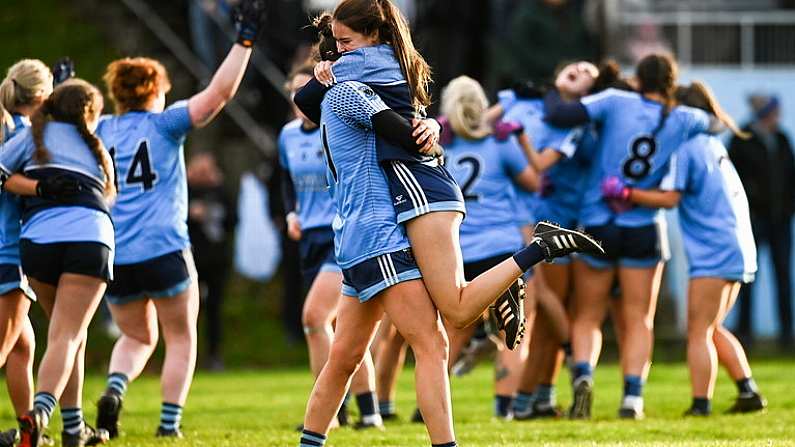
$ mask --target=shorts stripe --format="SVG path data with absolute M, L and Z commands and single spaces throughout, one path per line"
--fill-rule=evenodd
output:
M 429 203 L 423 189 L 411 171 L 400 161 L 393 161 L 393 168 L 396 175 L 409 193 L 415 206 L 415 212 L 417 216 L 430 212 Z

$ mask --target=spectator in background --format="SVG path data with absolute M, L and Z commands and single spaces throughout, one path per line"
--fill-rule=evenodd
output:
M 223 362 L 221 350 L 222 330 L 222 305 L 224 289 L 232 261 L 227 241 L 236 224 L 236 210 L 223 185 L 223 175 L 211 153 L 205 152 L 192 157 L 187 167 L 187 175 L 189 199 L 189 209 L 188 228 L 198 274 L 201 297 L 204 304 L 204 312 L 206 320 L 207 352 L 206 367 L 211 370 L 223 370 Z
M 497 39 L 492 40 L 493 67 L 498 87 L 505 87 L 517 80 L 540 80 L 550 77 L 561 60 L 598 60 L 600 55 L 598 40 L 588 32 L 584 19 L 584 9 L 586 0 L 534 0 L 515 2 L 499 17 L 495 17 L 495 27 L 506 29 L 507 40 Z
M 795 158 L 789 138 L 779 127 L 780 115 L 780 102 L 776 96 L 754 95 L 749 98 L 755 119 L 742 130 L 752 133 L 752 138 L 748 140 L 733 138 L 729 147 L 729 154 L 742 180 L 748 195 L 754 234 L 758 246 L 764 243 L 768 244 L 774 266 L 780 326 L 779 341 L 783 347 L 791 346 L 793 341 L 791 272 L 790 264 L 792 244 L 792 217 L 795 210 Z M 741 338 L 751 342 L 752 332 L 752 313 L 751 286 L 743 287 L 740 297 L 740 313 L 737 331 Z

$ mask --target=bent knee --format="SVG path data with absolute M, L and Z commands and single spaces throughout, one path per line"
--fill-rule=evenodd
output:
M 155 327 L 141 328 L 138 330 L 132 331 L 128 331 L 124 332 L 124 336 L 129 338 L 140 344 L 150 347 L 154 348 L 158 341 L 159 337 L 158 330 L 156 326 Z
M 362 350 L 353 349 L 343 346 L 332 346 L 327 363 L 327 368 L 333 368 L 337 373 L 349 376 L 354 374 L 364 359 L 366 349 Z
M 302 314 L 302 323 L 304 328 L 309 328 L 317 332 L 318 331 L 325 330 L 330 324 L 330 318 L 326 313 L 315 309 L 309 309 L 305 308 Z
M 438 325 L 436 329 L 420 333 L 413 334 L 410 339 L 406 337 L 415 355 L 418 359 L 422 357 L 431 358 L 447 361 L 449 353 L 449 341 L 445 331 Z

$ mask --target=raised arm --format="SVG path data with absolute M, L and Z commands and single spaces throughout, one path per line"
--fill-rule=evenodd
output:
M 545 120 L 554 126 L 568 128 L 588 123 L 590 119 L 587 108 L 579 101 L 566 102 L 562 99 L 559 93 L 555 90 L 551 90 L 544 96 L 544 102 Z
M 210 83 L 204 90 L 190 98 L 188 105 L 191 121 L 194 127 L 201 128 L 210 123 L 236 93 L 244 75 L 252 52 L 252 48 L 265 14 L 265 0 L 243 0 L 235 11 L 234 18 L 238 31 L 238 38 L 224 61 L 214 75 Z

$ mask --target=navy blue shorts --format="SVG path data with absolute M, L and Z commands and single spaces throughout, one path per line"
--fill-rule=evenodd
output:
M 29 284 L 27 278 L 23 272 L 21 266 L 14 264 L 0 264 L 0 296 L 7 294 L 16 290 L 20 290 L 32 301 L 36 301 L 36 296 Z
M 670 257 L 670 249 L 668 245 L 667 233 L 664 225 L 656 224 L 637 227 L 623 227 L 610 224 L 600 226 L 586 227 L 585 231 L 596 239 L 600 241 L 605 251 L 604 255 L 588 255 L 580 254 L 579 258 L 593 268 L 602 269 L 617 267 L 644 268 L 652 268 L 662 261 L 667 261 Z
M 64 242 L 39 244 L 26 239 L 20 239 L 20 254 L 22 269 L 27 276 L 49 285 L 57 286 L 62 273 L 69 273 L 95 277 L 107 282 L 113 280 L 113 252 L 106 245 L 96 242 Z
M 403 282 L 422 278 L 420 272 L 410 248 L 406 248 L 401 250 L 377 256 L 361 262 L 347 269 L 343 269 L 343 278 L 342 291 L 344 295 L 358 298 L 363 303 L 390 287 Z
M 396 213 L 398 223 L 404 223 L 416 217 L 435 211 L 455 211 L 465 214 L 466 210 L 463 195 L 460 188 L 452 176 L 444 166 L 435 161 L 430 163 L 412 162 L 393 160 L 382 165 L 388 182 Z
M 332 227 L 319 227 L 303 231 L 299 243 L 299 249 L 301 260 L 301 268 L 305 286 L 310 286 L 319 272 L 342 272 L 337 264 L 334 252 L 334 233 Z
M 139 263 L 115 266 L 115 278 L 109 285 L 105 296 L 111 304 L 120 305 L 143 299 L 152 299 L 173 297 L 185 291 L 197 277 L 196 269 L 191 251 L 187 249 L 170 253 Z

